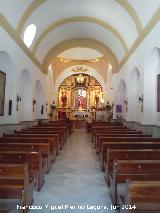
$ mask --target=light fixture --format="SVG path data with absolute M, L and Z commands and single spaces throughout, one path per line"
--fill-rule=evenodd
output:
M 126 112 L 128 112 L 128 100 L 124 100 L 124 104 L 126 105 Z
M 128 105 L 128 101 L 126 100 L 124 100 L 124 102 L 127 106 Z
M 33 113 L 34 111 L 34 106 L 36 105 L 36 101 L 33 97 L 32 105 L 33 103 Z
M 16 102 L 17 100 L 16 111 L 18 111 L 18 103 L 21 102 L 21 98 L 18 94 L 17 92 Z
M 143 93 L 138 99 L 139 102 L 142 103 L 143 103 L 144 98 L 143 100 Z

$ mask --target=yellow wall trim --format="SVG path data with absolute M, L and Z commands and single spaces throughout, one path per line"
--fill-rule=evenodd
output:
M 116 2 L 120 4 L 120 6 L 124 8 L 131 17 L 136 27 L 138 34 L 142 32 L 143 29 L 141 21 L 137 13 L 136 12 L 136 11 L 128 1 L 129 0 L 116 0 Z
M 16 30 L 19 35 L 20 37 L 22 32 L 22 31 L 26 22 L 28 18 L 32 13 L 34 11 L 42 4 L 46 1 L 44 0 L 33 0 L 33 1 L 28 7 L 23 14 L 18 24 L 17 29 L 18 30 Z
M 126 63 L 128 59 L 141 43 L 145 38 L 151 31 L 154 27 L 160 20 L 160 8 L 158 8 L 151 19 L 141 33 L 136 40 L 132 46 L 129 50 L 125 57 L 124 57 L 120 63 L 119 67 L 119 71 L 120 70 L 122 66 Z
M 48 71 L 48 67 L 51 62 L 52 64 L 53 59 L 59 54 L 67 49 L 73 48 L 76 47 L 86 47 L 94 49 L 102 53 L 112 65 L 113 69 L 113 72 L 117 72 L 119 64 L 119 63 L 113 52 L 106 46 L 104 44 L 94 40 L 82 38 L 78 38 L 80 39 L 73 39 L 65 41 L 59 44 L 55 47 L 50 50 L 46 56 L 43 62 L 44 68 L 46 71 L 46 72 Z
M 117 30 L 107 23 L 103 21 L 93 17 L 83 16 L 79 16 L 77 17 L 72 17 L 64 19 L 58 20 L 60 21 L 55 22 L 48 27 L 48 28 L 44 30 L 36 41 L 34 45 L 33 44 L 33 49 L 32 49 L 34 54 L 35 54 L 38 47 L 42 41 L 47 35 L 47 34 L 51 32 L 58 27 L 64 24 L 75 22 L 88 22 L 97 24 L 110 31 L 114 34 L 114 35 L 119 41 L 123 48 L 126 53 L 128 49 L 128 48 L 127 44 L 121 35 Z
M 6 31 L 9 35 L 17 44 L 23 51 L 31 60 L 42 72 L 44 72 L 42 67 L 40 63 L 34 56 L 32 53 L 24 43 L 20 37 L 18 36 L 16 32 L 10 24 L 2 14 L 0 12 L 0 20 L 2 28 Z

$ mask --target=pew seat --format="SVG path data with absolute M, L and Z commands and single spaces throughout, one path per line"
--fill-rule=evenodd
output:
M 160 149 L 108 149 L 107 154 L 107 159 L 105 159 L 105 179 L 109 187 L 110 185 L 109 178 L 109 174 L 112 173 L 113 173 L 113 162 L 116 160 L 160 160 Z
M 127 179 L 126 184 L 125 195 L 120 195 L 119 197 L 120 209 L 120 213 L 159 213 L 160 211 L 160 181 L 135 181 Z M 128 205 L 130 208 L 131 209 L 127 209 Z M 136 209 L 134 211 L 134 207 L 135 205 Z
M 52 160 L 53 162 L 55 158 L 55 154 L 52 153 L 50 144 L 45 138 L 44 141 L 41 137 L 41 139 L 37 138 L 13 137 L 7 137 L 5 138 L 0 138 L 0 151 L 6 151 L 4 150 L 13 151 L 24 151 L 37 152 L 41 152 L 43 159 L 45 159 L 46 163 L 46 168 L 45 170 L 47 174 L 50 171 L 51 167 Z
M 44 182 L 45 166 L 45 165 L 42 161 L 41 153 L 35 152 L 14 151 L 0 151 L 0 163 L 13 164 L 11 163 L 16 164 L 26 163 L 28 164 L 28 168 L 29 176 L 33 178 L 34 180 L 35 186 L 38 192 L 41 188 Z
M 26 213 L 28 210 L 28 206 L 32 205 L 33 201 L 33 194 L 34 184 L 33 179 L 29 177 L 28 165 L 27 163 L 23 164 L 14 164 L 0 163 L 0 199 L 18 199 L 20 200 L 20 204 L 23 208 L 21 212 L 24 213 Z
M 153 180 L 151 181 L 156 181 L 160 180 L 160 160 L 115 160 L 113 164 L 113 172 L 109 174 L 110 184 L 110 192 L 113 204 L 114 205 L 118 205 L 118 197 L 121 193 L 123 195 L 125 194 L 125 190 L 126 180 L 128 179 L 135 180 L 148 181 Z

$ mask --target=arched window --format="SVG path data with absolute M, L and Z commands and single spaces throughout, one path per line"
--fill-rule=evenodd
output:
M 23 40 L 27 47 L 29 48 L 31 45 L 35 36 L 36 32 L 36 26 L 33 24 L 30 25 L 26 28 L 24 32 L 24 36 Z

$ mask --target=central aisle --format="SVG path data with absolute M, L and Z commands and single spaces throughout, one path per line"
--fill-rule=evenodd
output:
M 112 210 L 105 210 L 105 206 L 110 209 L 111 205 L 111 201 L 108 193 L 106 184 L 104 178 L 104 174 L 100 171 L 98 159 L 92 146 L 90 134 L 86 134 L 85 130 L 79 129 L 80 130 L 75 130 L 68 140 L 61 154 L 56 160 L 55 164 L 53 164 L 50 172 L 45 178 L 45 183 L 42 188 L 41 192 L 35 192 L 35 196 L 34 205 L 42 205 L 44 209 L 39 212 L 51 212 L 51 207 L 57 206 L 71 205 L 65 210 L 57 210 L 53 212 L 64 212 L 68 213 L 73 212 L 101 212 L 99 213 L 108 212 L 115 212 Z M 104 206 L 99 210 L 96 211 L 92 210 L 87 210 L 87 206 Z M 75 206 L 76 210 L 69 209 L 71 206 Z M 85 210 L 78 210 L 79 206 Z M 46 208 L 44 208 L 45 204 L 49 206 Z M 34 211 L 30 211 L 33 213 Z

